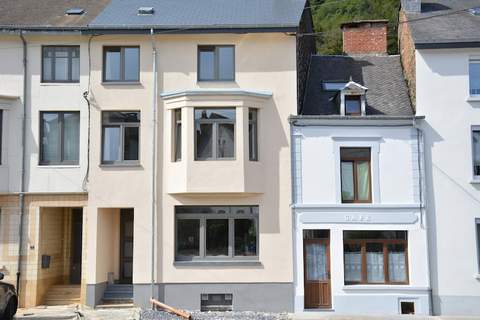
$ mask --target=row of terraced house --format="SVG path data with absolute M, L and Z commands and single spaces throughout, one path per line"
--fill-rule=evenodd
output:
M 403 0 L 397 28 L 384 20 L 353 21 L 342 24 L 344 55 L 317 55 L 310 3 L 305 0 L 21 0 L 5 0 L 0 2 L 0 271 L 17 287 L 21 307 L 77 303 L 93 307 L 124 302 L 147 308 L 151 297 L 185 310 L 242 310 L 329 314 L 405 314 L 480 315 L 480 53 L 480 0 Z M 400 55 L 387 54 L 387 34 L 398 30 Z

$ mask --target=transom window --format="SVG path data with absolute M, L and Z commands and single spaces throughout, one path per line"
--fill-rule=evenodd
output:
M 42 82 L 79 82 L 80 70 L 80 46 L 42 46 Z
M 370 163 L 371 161 L 370 148 L 340 148 L 341 166 L 341 187 L 342 203 L 371 203 L 371 182 Z
M 138 82 L 140 78 L 140 48 L 137 46 L 110 46 L 108 47 L 104 47 L 104 57 L 103 80 L 105 82 Z
M 235 77 L 235 69 L 234 46 L 230 45 L 223 45 L 219 46 L 198 46 L 198 81 L 233 81 Z
M 40 165 L 76 165 L 79 161 L 79 136 L 80 112 L 41 112 L 40 115 Z
M 344 231 L 344 262 L 345 284 L 408 284 L 407 239 L 407 231 Z
M 176 261 L 195 260 L 248 259 L 258 259 L 258 226 L 259 206 L 175 206 L 176 224 Z
M 110 111 L 106 112 L 102 112 L 102 164 L 116 164 L 129 163 L 134 164 L 138 163 L 139 157 L 139 140 L 140 118 L 140 112 L 134 111 Z
M 235 108 L 195 108 L 195 160 L 205 160 L 234 159 L 235 155 Z
M 356 116 L 360 116 L 361 114 L 361 97 L 358 95 L 346 95 L 345 98 L 345 115 Z
M 470 95 L 480 95 L 480 59 L 471 59 L 469 62 L 469 81 Z
M 473 171 L 474 177 L 479 178 L 480 178 L 480 129 L 473 129 L 472 132 L 472 143 L 473 163 Z

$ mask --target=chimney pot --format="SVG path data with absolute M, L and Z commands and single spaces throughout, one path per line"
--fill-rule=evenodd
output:
M 343 52 L 346 54 L 379 54 L 383 55 L 387 54 L 387 28 L 388 20 L 361 20 L 363 21 L 358 21 L 343 23 L 341 27 L 343 35 Z

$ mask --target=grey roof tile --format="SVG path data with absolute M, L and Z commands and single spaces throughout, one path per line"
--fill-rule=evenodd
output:
M 480 16 L 476 16 L 468 12 L 467 8 L 480 7 L 480 0 L 423 0 L 421 13 L 406 13 L 412 33 L 415 44 L 457 43 L 464 42 L 480 42 Z
M 366 95 L 367 109 L 367 115 L 402 116 L 412 116 L 413 113 L 407 87 L 404 79 L 399 56 L 321 56 L 317 55 L 312 57 L 305 98 L 302 114 L 307 115 L 339 115 L 338 104 L 330 99 L 338 92 L 323 90 L 323 82 L 348 82 L 350 79 L 368 88 Z
M 112 0 L 111 4 L 89 25 L 93 28 L 140 28 L 149 27 L 170 29 L 183 28 L 255 28 L 298 27 L 306 0 Z M 153 7 L 155 11 L 153 15 L 138 15 L 136 10 L 140 7 Z

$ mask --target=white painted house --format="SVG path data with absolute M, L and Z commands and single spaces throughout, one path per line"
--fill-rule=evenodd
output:
M 430 224 L 429 232 L 433 310 L 434 314 L 451 315 L 480 315 L 480 126 L 480 1 L 458 0 L 454 1 L 440 0 L 430 1 L 409 0 L 402 3 L 406 12 L 401 12 L 401 40 L 402 57 L 416 102 L 417 115 L 426 117 L 420 126 L 425 135 L 426 183 L 428 192 L 426 193 L 427 213 Z
M 427 223 L 423 206 L 423 138 L 416 126 L 421 119 L 415 117 L 403 76 L 399 56 L 387 56 L 386 47 L 379 51 L 363 46 L 356 55 L 345 49 L 353 47 L 351 43 L 343 43 L 346 56 L 313 56 L 303 108 L 300 115 L 290 117 L 292 129 L 293 182 L 295 312 L 313 311 L 343 314 L 430 314 L 430 290 L 426 231 Z M 387 33 L 375 32 L 374 28 L 386 28 L 385 22 L 363 21 L 344 26 L 344 40 L 349 38 L 345 34 L 352 31 L 375 37 L 371 42 L 378 44 Z

